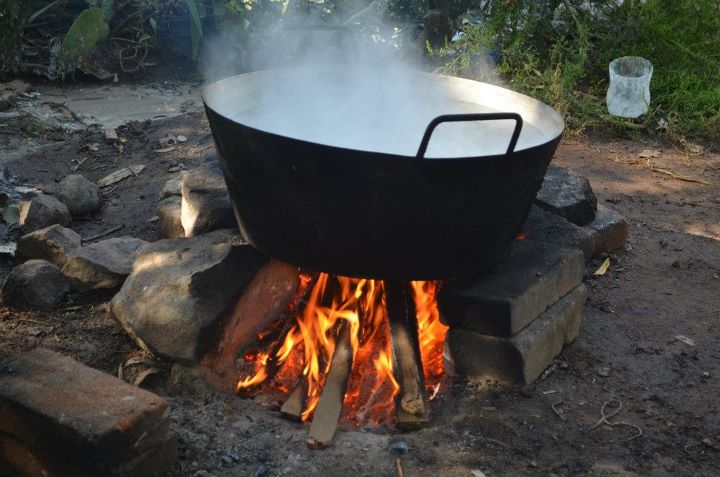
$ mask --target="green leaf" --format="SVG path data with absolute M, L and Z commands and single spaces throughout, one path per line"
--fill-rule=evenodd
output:
M 202 23 L 198 9 L 195 0 L 185 0 L 191 19 L 191 34 L 192 52 L 193 60 L 197 59 L 201 40 L 203 35 L 202 28 Z
M 39 9 L 29 16 L 26 22 L 26 24 L 31 24 L 34 20 L 59 4 L 59 0 L 56 0 L 51 2 L 45 6 Z
M 99 8 L 94 7 L 81 12 L 69 29 L 61 45 L 59 56 L 59 60 L 67 66 L 72 67 L 77 65 L 82 59 L 90 54 L 97 43 L 107 37 L 109 30 L 104 12 Z

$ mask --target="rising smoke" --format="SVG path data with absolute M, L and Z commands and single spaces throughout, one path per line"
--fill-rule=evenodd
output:
M 512 104 L 497 106 L 496 90 L 477 88 L 423 73 L 421 45 L 397 28 L 380 20 L 380 12 L 375 10 L 361 19 L 363 25 L 355 23 L 329 27 L 308 26 L 309 22 L 301 22 L 293 26 L 275 25 L 268 27 L 265 34 L 257 37 L 257 43 L 245 47 L 254 53 L 247 62 L 251 70 L 265 70 L 219 82 L 206 90 L 206 100 L 218 112 L 248 126 L 286 136 L 333 146 L 410 156 L 415 155 L 426 127 L 433 118 L 446 114 L 491 112 L 511 108 Z M 427 158 L 464 157 L 503 153 L 511 135 L 513 123 L 508 120 L 490 123 L 464 123 L 444 124 L 438 127 L 428 149 Z M 524 129 L 519 146 L 542 139 L 539 131 L 529 124 Z M 486 58 L 480 58 L 475 68 L 490 76 L 494 67 Z M 222 54 L 207 69 L 207 77 L 217 78 Z

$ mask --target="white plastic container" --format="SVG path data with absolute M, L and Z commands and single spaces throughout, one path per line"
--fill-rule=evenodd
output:
M 615 59 L 609 65 L 610 84 L 607 92 L 606 101 L 609 112 L 617 117 L 636 118 L 648 111 L 650 100 L 650 83 L 653 71 L 653 67 L 650 61 L 641 57 L 628 56 Z

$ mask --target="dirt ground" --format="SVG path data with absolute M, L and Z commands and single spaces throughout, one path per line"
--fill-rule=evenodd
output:
M 399 457 L 406 476 L 459 476 L 488 475 L 625 475 L 624 471 L 645 475 L 717 475 L 720 464 L 720 172 L 720 155 L 712 153 L 690 156 L 672 147 L 647 142 L 592 137 L 562 141 L 554 161 L 588 177 L 600 201 L 626 215 L 631 223 L 627 249 L 612 255 L 610 269 L 604 276 L 591 277 L 600 262 L 589 263 L 587 284 L 591 292 L 579 338 L 533 386 L 507 388 L 487 381 L 449 378 L 432 406 L 432 424 L 422 431 L 399 434 L 390 430 L 341 430 L 330 450 L 312 451 L 305 446 L 307 427 L 280 419 L 278 409 L 210 389 L 170 363 L 147 358 L 148 362 L 124 367 L 121 375 L 130 381 L 140 369 L 155 365 L 161 373 L 143 383 L 172 403 L 172 426 L 179 437 L 180 458 L 171 475 L 395 476 Z M 162 183 L 213 154 L 214 148 L 204 116 L 196 114 L 118 131 L 128 139 L 121 151 L 103 141 L 102 133 L 88 133 L 64 141 L 36 144 L 2 164 L 20 184 L 37 185 L 49 191 L 81 161 L 78 172 L 95 181 L 122 166 L 145 164 L 144 171 L 107 189 L 101 212 L 73 222 L 72 228 L 85 237 L 123 226 L 110 236 L 131 235 L 148 240 L 158 240 L 154 212 Z M 108 314 L 106 305 L 111 293 L 72 295 L 64 309 L 51 313 L 19 313 L 0 306 L 0 361 L 38 345 L 65 353 L 91 366 L 113 374 L 131 357 L 144 356 Z M 182 134 L 189 140 L 168 152 L 158 152 L 160 137 Z M 401 454 L 390 448 L 399 436 L 407 442 L 408 452 Z M 0 280 L 5 277 L 13 264 L 0 258 Z M 639 156 L 643 150 L 657 150 L 660 156 L 648 159 Z M 600 422 L 603 407 L 608 420 Z

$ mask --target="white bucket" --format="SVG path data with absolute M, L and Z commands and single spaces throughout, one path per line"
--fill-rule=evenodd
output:
M 617 117 L 636 118 L 648 111 L 650 100 L 650 91 L 649 87 L 653 71 L 653 66 L 647 59 L 633 56 L 628 56 L 615 59 L 609 65 L 610 84 L 607 92 L 606 101 L 609 112 Z

